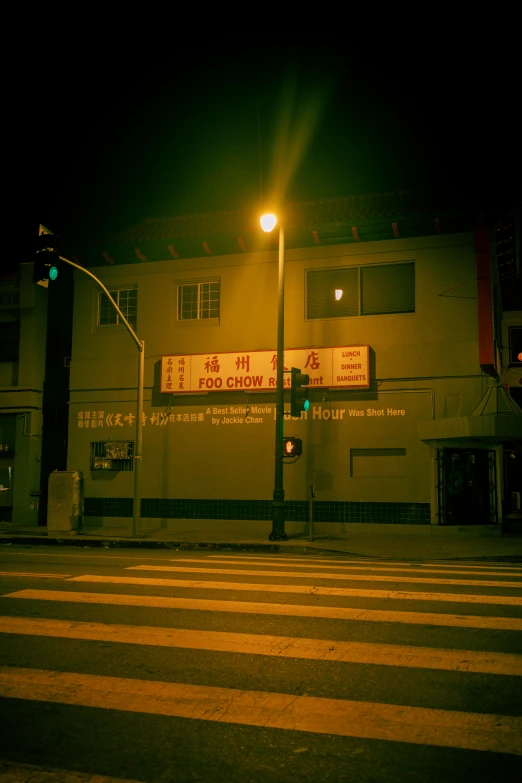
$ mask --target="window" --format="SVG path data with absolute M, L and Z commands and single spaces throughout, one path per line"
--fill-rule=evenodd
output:
M 131 326 L 136 330 L 137 324 L 137 288 L 122 288 L 120 289 L 108 289 L 112 297 Z M 100 292 L 99 301 L 98 324 L 102 326 L 123 325 L 123 321 L 104 292 Z
M 522 327 L 512 326 L 509 329 L 509 366 L 522 366 Z
M 219 318 L 220 300 L 220 284 L 219 280 L 182 284 L 178 286 L 178 320 L 213 319 Z
M 415 312 L 415 267 L 413 262 L 404 263 L 319 270 L 311 270 L 307 272 L 307 318 L 314 319 Z
M 0 323 L 0 361 L 17 361 L 19 357 L 20 321 L 13 321 L 11 322 L 4 322 Z

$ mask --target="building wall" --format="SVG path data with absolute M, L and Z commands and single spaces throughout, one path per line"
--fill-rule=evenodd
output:
M 18 288 L 19 302 L 17 310 L 0 316 L 2 320 L 16 318 L 21 323 L 17 361 L 0 362 L 0 414 L 4 425 L 0 429 L 13 434 L 14 442 L 9 441 L 9 451 L 1 450 L 2 465 L 13 464 L 10 520 L 18 525 L 37 525 L 39 516 L 41 459 L 42 449 L 42 397 L 45 372 L 47 311 L 47 291 L 32 282 L 32 264 L 21 264 Z
M 285 423 L 285 434 L 303 438 L 303 456 L 294 464 L 285 464 L 285 493 L 288 501 L 305 502 L 312 484 L 318 501 L 325 501 L 324 513 L 335 514 L 333 502 L 358 504 L 360 516 L 377 512 L 376 504 L 388 504 L 380 513 L 410 515 L 410 521 L 429 521 L 430 481 L 429 448 L 418 439 L 416 425 L 421 420 L 470 415 L 487 385 L 478 365 L 477 322 L 474 245 L 471 233 L 294 250 L 286 253 L 285 306 L 285 344 L 288 348 L 366 344 L 371 346 L 372 381 L 370 390 L 340 391 L 312 389 L 309 415 Z M 145 341 L 145 425 L 143 431 L 142 495 L 146 500 L 145 516 L 166 517 L 188 513 L 175 499 L 206 500 L 208 513 L 230 513 L 238 500 L 269 503 L 274 485 L 275 394 L 236 391 L 184 396 L 161 395 L 159 391 L 159 363 L 162 354 L 275 350 L 277 323 L 277 253 L 267 252 L 99 268 L 93 270 L 107 287 L 138 286 L 138 336 Z M 133 472 L 90 471 L 91 442 L 109 439 L 134 441 L 138 352 L 125 327 L 97 327 L 98 287 L 89 277 L 76 273 L 72 355 L 68 469 L 84 472 L 86 507 L 91 515 L 128 517 L 133 490 Z M 306 320 L 306 269 L 415 261 L 416 313 L 314 320 Z M 176 286 L 183 281 L 220 279 L 221 299 L 219 324 L 176 321 Z M 267 512 L 263 504 L 250 513 Z M 245 505 L 235 507 L 243 514 Z

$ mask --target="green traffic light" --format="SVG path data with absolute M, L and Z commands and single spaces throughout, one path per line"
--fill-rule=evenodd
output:
M 293 367 L 291 369 L 291 385 L 290 406 L 291 416 L 299 418 L 302 412 L 309 411 L 310 403 L 307 398 L 308 390 L 302 387 L 307 386 L 310 382 L 310 378 L 308 374 L 302 373 L 300 369 Z
M 49 279 L 53 281 L 57 279 L 58 275 L 58 268 L 54 265 L 50 267 L 49 272 Z

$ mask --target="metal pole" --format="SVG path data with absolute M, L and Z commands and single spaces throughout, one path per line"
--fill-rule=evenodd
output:
M 141 341 L 141 346 L 138 353 L 138 378 L 137 401 L 136 433 L 135 438 L 134 467 L 134 486 L 133 509 L 132 538 L 140 534 L 141 504 L 141 472 L 142 450 L 142 433 L 144 374 L 144 341 Z
M 273 496 L 273 525 L 269 540 L 275 541 L 280 540 L 288 540 L 285 531 L 284 502 L 283 469 L 284 406 L 284 230 L 282 220 L 279 225 L 278 307 L 277 354 L 276 399 L 276 426 L 275 449 L 275 476 Z
M 314 489 L 313 485 L 310 485 L 309 511 L 309 541 L 312 542 L 313 540 L 313 500 L 315 497 Z
M 139 533 L 141 513 L 141 482 L 142 435 L 143 401 L 144 365 L 144 341 L 140 340 L 103 283 L 90 271 L 64 257 L 59 256 L 60 260 L 73 267 L 92 278 L 104 292 L 119 315 L 138 348 L 138 378 L 136 430 L 134 460 L 134 485 L 132 535 L 133 538 Z

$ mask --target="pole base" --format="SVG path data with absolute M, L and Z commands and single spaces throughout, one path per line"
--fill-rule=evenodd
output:
M 272 541 L 284 541 L 288 540 L 288 538 L 287 534 L 283 531 L 272 531 L 269 536 L 269 540 Z

